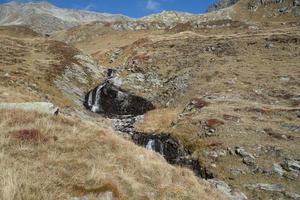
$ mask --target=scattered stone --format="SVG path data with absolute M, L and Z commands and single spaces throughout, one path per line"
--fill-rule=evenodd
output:
M 285 82 L 290 81 L 290 77 L 286 76 L 281 76 L 280 79 L 282 81 L 287 81 Z
M 300 111 L 296 111 L 296 115 L 299 119 L 300 117 Z
M 272 168 L 273 172 L 274 172 L 279 175 L 282 176 L 287 172 L 277 163 L 274 163 Z
M 106 192 L 101 193 L 97 196 L 96 200 L 114 200 L 115 199 L 113 193 L 114 192 L 108 191 Z
M 300 171 L 300 161 L 294 160 L 285 160 L 281 166 L 286 170 L 289 171 Z
M 284 192 L 283 194 L 287 197 L 292 199 L 295 200 L 300 200 L 300 195 L 295 193 L 289 192 Z
M 255 162 L 254 158 L 248 156 L 243 158 L 243 163 L 249 166 L 255 166 L 256 165 Z
M 271 43 L 268 43 L 264 46 L 269 49 L 274 47 L 275 46 Z
M 227 196 L 227 197 L 232 196 L 231 191 L 232 191 L 228 184 L 222 181 L 217 180 L 213 179 L 207 181 L 221 192 Z
M 241 192 L 233 191 L 230 186 L 226 183 L 222 181 L 214 179 L 212 179 L 208 180 L 209 183 L 231 200 L 246 200 L 248 199 L 246 195 L 245 194 Z
M 247 172 L 241 169 L 235 168 L 231 168 L 230 171 L 232 175 L 236 176 L 245 175 Z
M 293 124 L 283 124 L 282 127 L 288 129 L 289 131 L 296 132 L 300 132 L 300 126 Z
M 228 151 L 230 155 L 235 155 L 235 152 L 232 148 L 228 147 L 227 150 Z
M 89 200 L 89 198 L 85 196 L 81 197 L 71 197 L 70 200 Z
M 39 112 L 39 113 L 54 114 L 57 110 L 58 108 L 51 103 L 47 102 L 29 102 L 25 103 L 0 103 L 0 109 L 17 109 L 26 111 Z
M 262 183 L 258 183 L 256 184 L 249 184 L 244 186 L 248 188 L 249 189 L 255 189 L 267 191 L 274 192 L 283 192 L 285 191 L 285 187 L 281 184 L 270 184 Z
M 246 150 L 242 147 L 236 147 L 236 151 L 235 151 L 237 155 L 239 155 L 244 158 L 247 157 L 252 158 L 250 159 L 255 159 L 255 157 L 251 154 L 245 151 Z
M 294 137 L 289 135 L 281 134 L 274 131 L 270 128 L 266 129 L 264 129 L 265 134 L 266 133 L 270 136 L 277 139 L 292 140 L 294 139 Z

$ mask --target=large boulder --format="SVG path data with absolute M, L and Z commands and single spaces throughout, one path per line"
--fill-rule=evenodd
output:
M 116 86 L 113 82 L 108 79 L 102 84 L 98 86 L 92 90 L 86 95 L 84 104 L 86 108 L 93 112 L 102 114 L 110 116 L 127 115 L 132 115 L 134 116 L 141 115 L 155 108 L 153 104 L 144 98 L 137 96 L 126 91 Z

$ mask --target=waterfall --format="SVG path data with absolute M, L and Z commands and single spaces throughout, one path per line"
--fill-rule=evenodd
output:
M 93 92 L 91 91 L 89 92 L 88 101 L 88 106 L 91 107 L 92 107 L 92 102 L 93 100 L 92 95 L 93 97 Z
M 98 86 L 96 92 L 95 101 L 94 99 L 94 104 L 92 106 L 91 111 L 94 112 L 101 112 L 103 110 L 101 104 L 101 96 L 102 88 L 105 86 L 106 82 L 103 84 Z M 90 99 L 90 96 L 89 97 Z
M 155 140 L 150 139 L 146 146 L 146 149 L 149 150 L 155 151 Z

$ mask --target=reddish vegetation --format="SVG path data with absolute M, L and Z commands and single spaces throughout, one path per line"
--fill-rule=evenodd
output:
M 210 104 L 202 99 L 198 98 L 195 98 L 191 100 L 191 104 L 195 106 L 196 108 L 200 109 L 209 105 Z
M 215 128 L 219 126 L 224 124 L 224 122 L 217 119 L 210 119 L 206 121 L 206 126 L 209 128 Z
M 40 132 L 39 130 L 35 129 L 21 129 L 23 130 L 19 130 L 11 132 L 10 131 L 10 136 L 13 140 L 14 139 L 22 141 L 39 142 L 46 142 L 49 140 L 43 136 Z
M 208 146 L 206 147 L 210 148 L 223 147 L 223 143 L 219 142 L 213 142 L 206 145 Z

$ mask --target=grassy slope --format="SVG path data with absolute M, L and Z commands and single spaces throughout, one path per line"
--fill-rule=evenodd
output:
M 200 199 L 222 199 L 208 186 L 193 175 L 191 171 L 170 166 L 158 155 L 136 146 L 132 143 L 123 139 L 108 130 L 102 129 L 91 123 L 61 116 L 51 116 L 14 110 L 0 110 L 0 155 L 1 160 L 0 181 L 0 198 L 8 200 L 28 199 L 67 199 L 73 196 L 81 196 L 86 195 L 92 198 L 102 192 L 111 191 L 117 199 Z M 36 129 L 40 134 L 41 140 L 34 141 L 35 137 L 28 139 L 15 138 L 12 132 L 25 129 Z
M 145 150 L 115 134 L 112 130 L 103 128 L 109 126 L 109 122 L 103 120 L 97 123 L 63 116 L 52 116 L 15 110 L 0 110 L 0 199 L 12 200 L 25 199 L 66 199 L 76 196 L 87 196 L 93 199 L 100 193 L 108 191 L 112 192 L 117 199 L 182 199 L 223 199 L 215 191 L 199 179 L 189 170 L 171 166 L 159 155 Z M 61 107 L 73 105 L 75 103 L 58 89 L 54 82 L 66 70 L 65 66 L 74 63 L 73 56 L 78 53 L 76 49 L 63 43 L 43 38 L 27 29 L 18 27 L 5 27 L 0 29 L 1 52 L 0 63 L 0 102 L 9 102 L 50 101 Z M 86 87 L 91 87 L 92 83 L 88 82 Z M 27 130 L 33 130 L 28 134 Z

